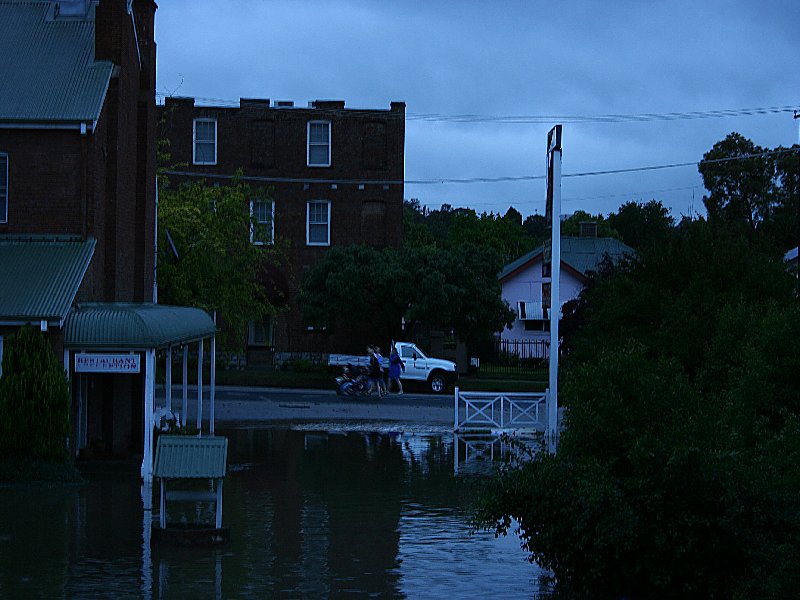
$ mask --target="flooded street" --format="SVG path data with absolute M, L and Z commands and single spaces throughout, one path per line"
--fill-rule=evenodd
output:
M 469 524 L 471 500 L 475 492 L 474 477 L 453 477 L 453 435 L 358 432 L 266 428 L 220 431 L 229 438 L 229 473 L 225 482 L 223 524 L 231 529 L 230 543 L 219 549 L 180 548 L 144 543 L 143 524 L 151 516 L 142 510 L 139 479 L 134 472 L 93 475 L 84 486 L 4 488 L 0 498 L 0 597 L 5 598 L 363 598 L 460 598 L 490 595 L 506 598 L 533 598 L 537 594 L 539 569 L 527 562 L 516 538 L 495 539 L 490 532 L 473 533 Z M 170 521 L 210 518 L 211 506 L 185 503 L 170 507 Z M 152 519 L 158 521 L 157 483 Z

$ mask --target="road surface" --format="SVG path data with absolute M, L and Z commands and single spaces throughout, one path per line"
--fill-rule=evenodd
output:
M 295 389 L 217 386 L 215 396 L 215 423 L 227 426 L 282 422 L 300 423 L 329 422 L 401 424 L 453 429 L 454 399 L 452 393 L 438 395 L 420 394 L 389 395 L 379 400 L 376 396 L 356 397 L 340 397 L 332 390 Z M 188 423 L 196 423 L 198 396 L 196 386 L 188 386 Z M 172 388 L 172 410 L 178 412 L 182 410 L 182 391 L 179 385 Z M 204 386 L 203 401 L 203 418 L 206 422 L 209 418 L 210 394 L 208 386 Z M 165 395 L 164 386 L 158 386 L 156 393 L 156 406 L 165 406 Z

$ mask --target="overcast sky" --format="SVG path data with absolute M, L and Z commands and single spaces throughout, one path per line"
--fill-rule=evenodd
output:
M 509 116 L 588 116 L 686 112 L 800 106 L 800 3 L 796 0 L 700 1 L 469 2 L 405 1 L 275 2 L 256 0 L 166 0 L 159 2 L 156 23 L 158 93 L 237 102 L 240 96 L 291 100 L 304 107 L 312 99 L 344 99 L 347 107 L 388 109 L 390 101 L 406 101 L 406 180 L 488 178 L 544 175 L 546 135 L 557 119 L 536 123 L 452 122 L 452 115 Z M 763 147 L 790 146 L 798 140 L 798 123 L 789 111 L 777 114 L 665 121 L 564 123 L 564 174 L 696 161 L 716 142 L 736 130 Z M 695 166 L 627 174 L 565 178 L 562 182 L 562 214 L 579 209 L 607 214 L 629 200 L 660 199 L 676 217 L 702 209 L 703 186 Z M 444 203 L 498 213 L 512 205 L 525 216 L 544 211 L 544 181 L 531 182 L 406 184 L 405 195 L 435 209 Z M 442 115 L 437 121 L 419 119 L 422 114 Z

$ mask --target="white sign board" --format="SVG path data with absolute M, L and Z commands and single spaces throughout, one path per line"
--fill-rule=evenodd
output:
M 140 373 L 140 356 L 137 354 L 94 354 L 80 353 L 75 355 L 75 372 L 82 373 Z

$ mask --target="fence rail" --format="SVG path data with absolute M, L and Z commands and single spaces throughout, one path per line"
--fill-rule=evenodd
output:
M 476 374 L 484 376 L 500 376 L 527 379 L 532 379 L 546 377 L 550 353 L 549 340 L 545 339 L 499 339 L 486 343 L 478 349 L 476 360 L 472 364 L 472 371 Z
M 463 392 L 456 387 L 454 397 L 454 431 L 472 428 L 547 430 L 547 392 L 529 393 L 475 392 Z

